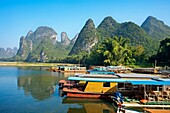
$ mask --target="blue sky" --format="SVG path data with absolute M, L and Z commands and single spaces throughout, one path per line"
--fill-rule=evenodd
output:
M 139 25 L 141 25 L 144 20 L 149 16 L 153 16 L 160 20 L 164 21 L 164 23 L 170 26 L 170 0 L 0 0 L 0 46 L 5 48 L 10 47 L 19 47 L 19 40 L 21 36 L 25 36 L 29 30 L 35 31 L 37 27 L 42 26 L 48 26 L 53 28 L 58 34 L 58 38 L 60 38 L 61 31 L 65 31 L 68 35 L 71 40 L 81 29 L 84 25 L 87 19 L 91 18 L 94 22 L 96 27 L 98 26 L 103 19 L 107 16 L 112 16 L 116 21 L 120 23 L 124 22 L 131 21 Z

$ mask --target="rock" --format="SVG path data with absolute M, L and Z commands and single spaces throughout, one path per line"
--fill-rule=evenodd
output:
M 16 47 L 13 49 L 12 49 L 8 47 L 6 50 L 4 48 L 0 48 L 0 58 L 8 58 L 12 57 L 16 55 L 18 49 Z
M 79 33 L 75 35 L 75 36 L 71 41 L 71 45 L 74 45 L 79 35 Z
M 78 54 L 82 52 L 86 52 L 90 53 L 91 48 L 98 42 L 97 32 L 95 28 L 95 26 L 92 19 L 89 19 L 86 23 L 84 27 L 82 29 L 79 35 L 78 36 L 78 37 L 70 53 L 68 54 L 70 55 L 74 54 Z
M 66 33 L 67 32 L 62 32 L 61 35 L 61 44 L 67 46 L 69 46 L 71 42 Z

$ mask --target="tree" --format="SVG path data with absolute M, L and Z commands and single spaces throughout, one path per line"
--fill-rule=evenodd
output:
M 106 39 L 105 43 L 104 41 L 105 49 L 105 50 L 103 54 L 104 55 L 106 59 L 104 61 L 105 64 L 108 65 L 127 65 L 131 64 L 135 62 L 135 59 L 132 58 L 132 54 L 131 47 L 129 45 L 129 40 L 122 37 L 118 37 L 116 35 L 113 39 L 111 38 Z
M 161 41 L 160 44 L 160 46 L 158 52 L 156 56 L 156 59 L 159 61 L 157 62 L 161 62 L 163 66 L 164 65 L 169 65 L 170 67 L 170 38 L 166 38 L 166 39 Z

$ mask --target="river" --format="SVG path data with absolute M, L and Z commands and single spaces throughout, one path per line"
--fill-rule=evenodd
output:
M 0 113 L 115 113 L 115 110 L 111 103 L 104 100 L 96 99 L 92 99 L 72 98 L 62 97 L 60 96 L 61 92 L 58 88 L 58 81 L 62 79 L 66 79 L 70 76 L 73 76 L 73 74 L 65 74 L 54 72 L 49 72 L 45 70 L 47 68 L 43 67 L 0 67 Z

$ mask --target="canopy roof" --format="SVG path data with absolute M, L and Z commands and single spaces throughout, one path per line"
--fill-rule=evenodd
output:
M 75 80 L 82 81 L 97 82 L 114 82 L 121 83 L 123 82 L 128 83 L 132 83 L 134 85 L 170 85 L 170 79 L 159 79 L 161 80 L 153 79 L 148 80 L 136 79 L 128 79 L 114 78 L 89 78 L 75 77 L 69 77 L 68 80 Z
M 157 79 L 161 76 L 157 75 L 145 74 L 139 74 L 131 73 L 129 74 L 117 74 L 116 76 L 120 77 L 121 78 L 146 78 Z
M 132 81 L 130 82 L 134 85 L 170 85 L 170 81 L 158 81 L 152 80 L 154 81 Z

